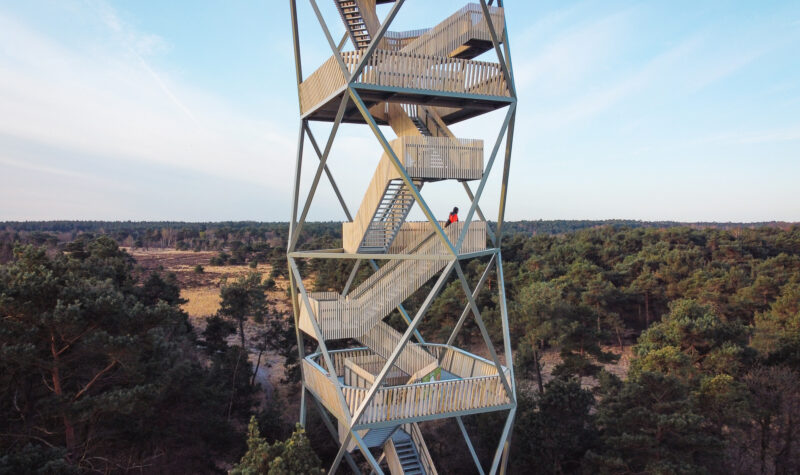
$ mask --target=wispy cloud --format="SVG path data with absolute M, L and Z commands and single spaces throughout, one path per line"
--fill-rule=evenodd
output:
M 95 20 L 107 30 L 105 37 L 96 39 L 100 44 L 77 48 L 65 46 L 58 38 L 37 30 L 0 11 L 0 46 L 0 86 L 0 133 L 120 161 L 120 165 L 131 163 L 158 163 L 200 172 L 226 179 L 249 181 L 283 192 L 290 188 L 283 178 L 289 175 L 294 144 L 293 134 L 284 125 L 241 113 L 223 99 L 184 82 L 178 81 L 151 65 L 147 56 L 168 50 L 167 42 L 156 35 L 141 33 L 123 22 L 111 7 L 103 2 L 92 1 L 75 8 L 85 22 Z
M 530 88 L 543 95 L 562 93 L 575 87 L 575 85 L 585 80 L 591 71 L 602 68 L 617 47 L 623 40 L 623 32 L 631 20 L 634 9 L 625 9 L 559 33 L 555 38 L 551 38 L 539 49 L 535 49 L 529 54 L 525 48 L 516 49 L 523 52 L 515 64 L 515 79 L 519 89 Z M 560 18 L 574 14 L 576 6 L 563 11 L 559 11 L 549 16 L 550 20 L 544 23 L 555 22 Z M 542 25 L 538 24 L 530 28 L 526 36 L 531 36 Z
M 789 142 L 800 141 L 800 124 L 794 124 L 790 126 L 761 130 L 753 132 L 732 132 L 717 134 L 699 139 L 698 143 L 713 143 L 729 145 L 747 145 L 770 144 L 785 142 Z
M 591 91 L 557 108 L 538 115 L 536 121 L 538 125 L 549 130 L 554 129 L 562 129 L 577 121 L 592 117 L 610 108 L 623 100 L 652 86 L 658 81 L 663 81 L 675 64 L 692 52 L 699 42 L 696 38 L 691 38 L 663 52 L 644 64 L 637 70 L 630 73 L 620 75 L 613 81 L 602 88 Z

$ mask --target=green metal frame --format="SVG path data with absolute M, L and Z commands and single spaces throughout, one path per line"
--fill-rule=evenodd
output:
M 408 324 L 399 343 L 385 363 L 361 404 L 351 413 L 345 401 L 341 384 L 333 371 L 329 375 L 337 390 L 337 397 L 348 431 L 344 441 L 339 444 L 339 436 L 329 415 L 312 390 L 304 385 L 301 395 L 300 422 L 305 423 L 307 409 L 306 392 L 321 412 L 326 427 L 339 445 L 339 451 L 329 473 L 334 473 L 344 458 L 353 472 L 359 469 L 346 448 L 352 439 L 360 449 L 374 473 L 384 473 L 357 430 L 395 426 L 409 422 L 455 417 L 479 473 L 485 473 L 461 418 L 467 415 L 506 410 L 508 414 L 489 473 L 505 472 L 513 422 L 516 411 L 515 383 L 502 264 L 501 246 L 517 101 L 507 28 L 504 23 L 503 36 L 499 38 L 488 13 L 493 1 L 480 0 L 481 9 L 488 25 L 493 47 L 509 91 L 508 97 L 477 94 L 431 91 L 426 93 L 419 89 L 379 86 L 355 81 L 372 56 L 405 1 L 397 0 L 351 74 L 343 60 L 342 51 L 348 37 L 347 33 L 336 43 L 315 0 L 308 0 L 328 43 L 348 83 L 300 117 L 287 257 L 298 352 L 304 359 L 304 337 L 298 322 L 301 304 L 308 312 L 319 352 L 328 367 L 333 368 L 330 352 L 312 310 L 309 298 L 295 259 L 356 259 L 341 295 L 346 297 L 362 260 L 367 260 L 373 271 L 379 269 L 375 260 L 440 260 L 448 262 L 412 320 L 401 303 L 397 308 Z M 350 100 L 354 104 L 424 213 L 432 228 L 448 251 L 440 255 L 345 253 L 343 249 L 299 251 L 296 247 L 321 177 L 324 172 L 349 222 L 353 218 L 327 163 L 339 126 L 343 122 Z M 457 241 L 451 242 L 381 130 L 361 96 L 375 94 L 412 96 L 439 96 L 451 101 L 486 104 L 486 111 L 508 107 L 482 178 L 474 193 L 465 180 L 462 184 L 471 204 Z M 510 404 L 466 411 L 360 425 L 358 421 L 412 335 L 421 343 L 426 343 L 417 328 L 433 302 L 445 285 L 454 269 L 465 295 L 466 304 L 446 344 L 452 346 L 470 313 L 474 319 L 509 398 Z M 481 251 L 466 253 L 460 251 L 470 225 L 476 214 L 480 220 L 487 221 L 479 203 L 502 142 L 505 142 L 499 209 L 495 233 L 487 225 L 487 233 L 493 247 Z M 503 331 L 503 365 L 490 338 L 475 300 L 493 271 L 496 273 Z M 338 100 L 338 110 L 325 146 L 321 149 L 307 121 L 319 108 L 333 100 Z M 310 189 L 300 212 L 299 197 L 305 139 L 309 141 L 319 161 Z M 460 260 L 491 256 L 476 286 L 472 289 L 464 276 Z M 303 78 L 302 73 L 296 0 L 290 0 L 292 30 L 298 91 Z

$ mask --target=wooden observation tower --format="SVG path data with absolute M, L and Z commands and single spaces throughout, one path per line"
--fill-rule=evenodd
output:
M 434 27 L 398 33 L 389 29 L 400 8 L 426 10 L 427 2 L 396 0 L 333 0 L 347 31 L 337 45 L 315 0 L 309 1 L 333 55 L 308 76 L 303 76 L 296 0 L 290 0 L 300 112 L 300 124 L 287 257 L 303 378 L 300 421 L 304 424 L 308 405 L 315 405 L 340 448 L 329 473 L 335 473 L 344 459 L 352 470 L 359 471 L 352 454 L 359 450 L 374 472 L 437 474 L 419 425 L 434 419 L 455 418 L 479 473 L 503 472 L 507 461 L 509 435 L 517 407 L 500 247 L 515 117 L 516 98 L 503 0 L 467 4 Z M 383 149 L 358 211 L 352 214 L 342 197 L 327 162 L 340 123 L 367 124 Z M 331 185 L 345 213 L 342 249 L 298 250 L 296 245 L 323 173 Z M 465 307 L 445 342 L 426 341 L 417 328 L 451 275 L 455 275 L 464 291 Z M 461 222 L 447 226 L 436 217 L 420 193 L 426 183 L 443 180 L 459 181 L 471 203 Z M 297 262 L 306 259 L 346 259 L 354 261 L 353 269 L 342 290 L 314 293 L 305 288 Z M 469 415 L 501 410 L 506 419 L 492 460 L 479 460 L 461 417 Z M 485 157 L 483 140 L 455 137 L 448 126 L 499 109 L 506 110 L 495 139 Z M 489 277 L 496 276 L 503 342 L 491 341 L 475 299 Z M 495 232 L 485 222 L 490 218 L 479 205 L 489 174 L 502 166 L 502 181 Z M 474 320 L 486 346 L 485 359 L 454 345 L 466 320 Z M 489 262 L 478 282 L 468 282 L 462 270 L 463 261 L 480 257 Z M 402 303 L 432 279 L 433 287 L 413 314 Z M 316 170 L 302 209 L 299 202 L 302 164 Z M 330 134 L 325 143 L 317 142 L 309 126 L 310 121 L 333 122 Z M 407 324 L 398 331 L 383 320 L 396 309 Z M 428 220 L 414 223 L 406 220 L 415 203 Z M 371 275 L 359 283 L 354 278 L 362 266 L 369 266 Z M 380 19 L 375 4 L 390 3 L 386 16 Z M 397 137 L 390 141 L 380 127 L 388 124 Z M 317 349 L 309 355 L 303 350 L 308 341 Z M 303 162 L 305 152 L 317 157 Z M 495 348 L 502 347 L 502 360 Z

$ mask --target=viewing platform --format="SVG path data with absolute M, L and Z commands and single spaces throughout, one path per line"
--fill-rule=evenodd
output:
M 443 268 L 452 257 L 439 237 L 433 233 L 429 222 L 406 222 L 400 229 L 390 249 L 399 251 L 398 254 L 413 254 L 417 256 L 432 256 L 429 260 L 419 259 L 411 260 L 393 259 L 388 261 L 376 272 L 345 296 L 335 292 L 312 292 L 308 294 L 311 311 L 324 338 L 329 339 L 359 338 L 366 334 L 398 305 Z M 462 245 L 462 252 L 466 253 L 486 250 L 486 222 L 472 222 Z M 299 327 L 311 337 L 315 335 L 308 310 L 305 305 L 300 305 Z M 444 229 L 451 242 L 456 242 L 463 227 L 463 223 L 456 223 Z
M 384 153 L 365 193 L 358 211 L 352 222 L 343 222 L 343 246 L 346 252 L 386 252 L 400 228 L 413 205 L 414 201 L 400 174 L 388 156 Z M 447 179 L 466 180 L 480 179 L 483 175 L 484 160 L 483 141 L 479 140 L 413 135 L 400 137 L 390 142 L 392 149 L 409 176 L 421 187 L 427 182 Z
M 470 59 L 492 48 L 489 28 L 479 4 L 467 5 L 432 29 L 401 33 L 388 32 L 383 40 L 355 79 L 354 86 L 368 107 L 385 101 L 427 105 L 446 108 L 441 118 L 448 124 L 475 116 L 507 105 L 512 100 L 500 64 Z M 311 120 L 333 121 L 345 90 L 346 78 L 335 56 L 331 57 L 299 85 L 301 117 Z M 342 52 L 342 60 L 349 74 L 353 73 L 367 49 Z M 492 23 L 498 36 L 502 38 L 504 25 L 502 8 L 490 7 Z M 344 114 L 344 122 L 364 123 L 353 103 Z
M 405 384 L 391 385 L 401 381 L 405 374 L 398 368 L 393 368 L 393 378 L 377 389 L 377 393 L 356 423 L 355 428 L 393 426 L 412 421 L 416 422 L 454 416 L 499 410 L 511 404 L 496 366 L 488 360 L 455 347 L 441 344 L 420 344 L 408 343 L 426 351 L 436 363 L 422 379 L 427 380 Z M 368 390 L 364 385 L 374 381 L 376 372 L 386 360 L 368 348 L 329 351 L 334 365 L 335 375 L 343 386 L 343 393 L 347 409 L 351 416 L 364 399 Z M 320 353 L 315 353 L 303 359 L 303 370 L 305 385 L 323 404 L 326 408 L 340 420 L 346 419 L 336 392 L 336 387 Z M 368 361 L 372 364 L 365 367 L 359 365 L 359 361 Z M 503 367 L 504 376 L 508 378 L 508 369 Z

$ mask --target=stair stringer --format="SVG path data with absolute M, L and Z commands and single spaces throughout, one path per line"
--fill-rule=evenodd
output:
M 342 230 L 343 247 L 346 253 L 357 253 L 378 207 L 386 192 L 388 183 L 393 180 L 402 179 L 400 174 L 387 155 L 383 153 L 377 167 L 369 184 L 356 214 L 352 222 L 344 222 Z M 422 187 L 422 182 L 418 182 L 418 188 Z

